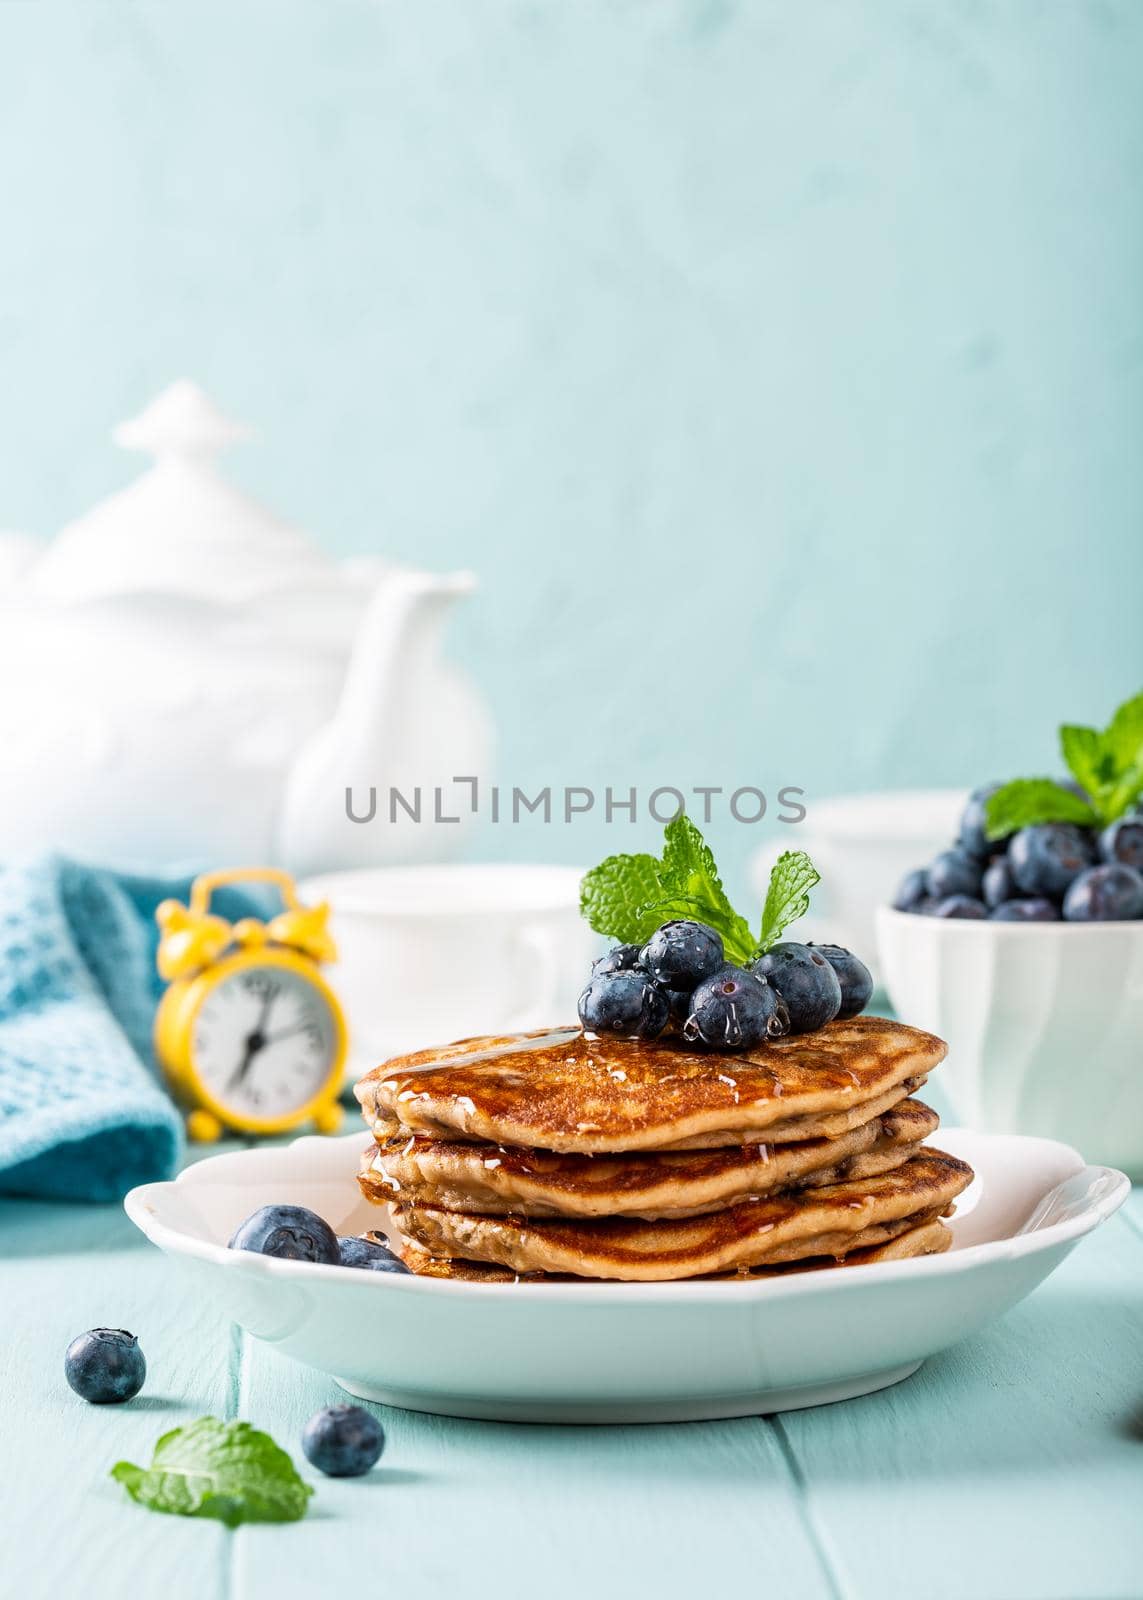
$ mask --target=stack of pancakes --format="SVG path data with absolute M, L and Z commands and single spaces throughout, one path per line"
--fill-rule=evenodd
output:
M 967 1164 L 921 1144 L 939 1126 L 935 1113 L 912 1096 L 946 1051 L 935 1036 L 882 1018 L 861 1016 L 735 1054 L 694 1050 L 678 1042 L 600 1039 L 575 1027 L 510 1038 L 473 1039 L 395 1059 L 364 1076 L 355 1089 L 375 1141 L 365 1153 L 358 1179 L 366 1198 L 389 1209 L 403 1260 L 413 1271 L 437 1277 L 500 1278 L 571 1275 L 596 1279 L 667 1280 L 901 1258 L 945 1250 L 951 1238 L 941 1219 L 973 1176 Z

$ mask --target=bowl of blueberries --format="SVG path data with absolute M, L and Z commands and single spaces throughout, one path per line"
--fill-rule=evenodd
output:
M 898 1015 L 947 1039 L 950 1049 L 944 1080 L 961 1118 L 973 1127 L 1063 1139 L 1091 1157 L 1143 1178 L 1143 808 L 1136 799 L 1109 822 L 1105 806 L 1075 781 L 1022 780 L 972 791 L 955 839 L 928 862 L 908 871 L 891 903 L 878 911 L 877 938 L 883 980 Z M 1055 812 L 1056 818 L 1007 827 L 1004 822 Z

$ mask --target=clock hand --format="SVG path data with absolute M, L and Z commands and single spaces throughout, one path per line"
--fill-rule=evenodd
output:
M 239 1087 L 247 1076 L 254 1057 L 258 1049 L 259 1036 L 255 1034 L 247 1037 L 244 1053 L 241 1061 L 229 1080 L 228 1087 L 233 1090 Z
M 267 1039 L 264 1031 L 277 991 L 269 988 L 263 999 L 260 1015 L 253 1031 L 247 1035 L 243 1057 L 229 1081 L 229 1088 L 234 1089 L 240 1086 L 247 1076 L 254 1058 L 265 1046 Z
M 281 1040 L 305 1031 L 311 1027 L 311 1023 L 304 1021 L 294 1025 L 280 1029 L 273 1033 L 262 1037 L 262 1047 L 268 1046 Z

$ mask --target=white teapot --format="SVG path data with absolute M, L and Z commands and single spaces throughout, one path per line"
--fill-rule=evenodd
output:
M 470 573 L 439 577 L 366 558 L 335 564 L 299 532 L 274 518 L 217 476 L 212 458 L 246 431 L 223 417 L 195 385 L 181 380 L 115 433 L 117 443 L 155 455 L 150 471 L 61 532 L 39 555 L 9 535 L 0 572 L 0 861 L 45 848 L 139 872 L 177 865 L 274 863 L 298 874 L 446 855 L 463 829 L 433 822 L 434 814 L 472 817 L 473 789 L 451 781 L 484 774 L 491 728 L 480 701 L 438 654 L 440 629 L 453 602 L 475 586 Z M 419 824 L 398 804 L 390 820 L 389 786 L 423 797 Z M 371 786 L 377 795 L 372 821 L 350 820 L 345 792 L 357 817 L 368 817 Z

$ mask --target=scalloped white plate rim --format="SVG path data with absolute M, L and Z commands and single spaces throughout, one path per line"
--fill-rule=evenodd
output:
M 970 1162 L 979 1175 L 959 1199 L 953 1221 L 954 1246 L 942 1254 L 868 1265 L 844 1271 L 812 1271 L 771 1278 L 636 1282 L 592 1280 L 526 1284 L 528 1300 L 601 1299 L 619 1306 L 637 1301 L 757 1299 L 769 1302 L 789 1297 L 844 1293 L 879 1283 L 969 1271 L 989 1260 L 1012 1260 L 1077 1241 L 1115 1213 L 1130 1193 L 1130 1180 L 1115 1168 L 1086 1165 L 1080 1153 L 1062 1142 L 1022 1135 L 989 1134 L 951 1126 L 938 1131 L 936 1147 Z M 127 1215 L 153 1243 L 168 1253 L 198 1258 L 221 1268 L 316 1283 L 315 1277 L 371 1284 L 373 1292 L 502 1299 L 513 1285 L 471 1283 L 282 1260 L 231 1249 L 162 1220 L 161 1206 L 172 1191 L 223 1182 L 240 1185 L 257 1182 L 256 1166 L 281 1167 L 287 1182 L 291 1158 L 319 1156 L 335 1172 L 334 1155 L 345 1152 L 347 1193 L 352 1194 L 363 1144 L 360 1132 L 334 1138 L 306 1135 L 285 1146 L 222 1153 L 195 1163 L 172 1180 L 135 1187 L 123 1200 Z M 1059 1183 L 1044 1190 L 1019 1228 L 1009 1234 L 975 1244 L 956 1244 L 957 1225 L 975 1209 L 993 1157 L 1000 1156 L 1005 1146 L 1010 1156 L 1053 1156 L 1073 1169 Z M 1036 1215 L 1051 1204 L 1052 1196 L 1066 1188 L 1072 1192 L 1066 1215 L 1056 1222 L 1035 1222 Z

